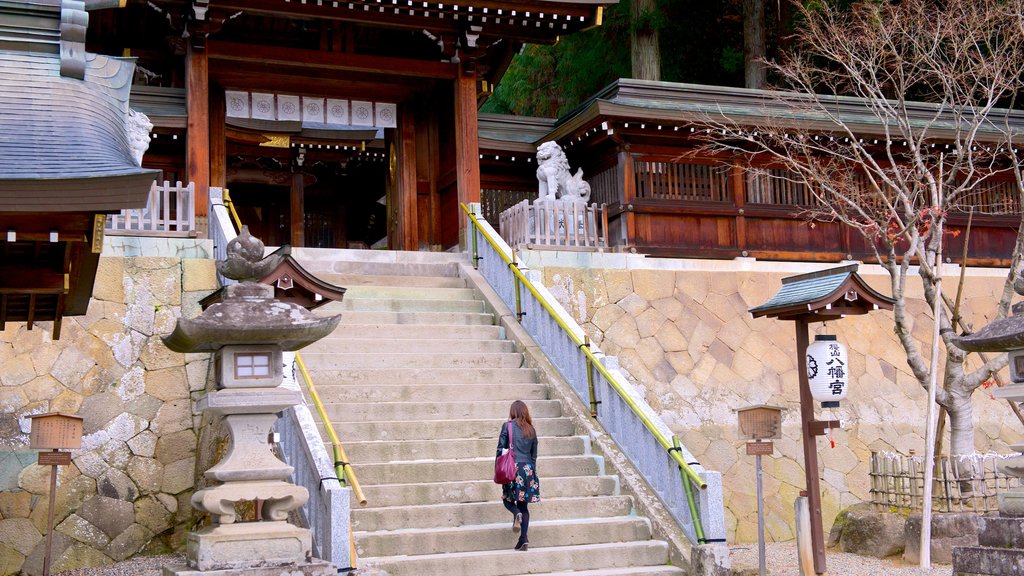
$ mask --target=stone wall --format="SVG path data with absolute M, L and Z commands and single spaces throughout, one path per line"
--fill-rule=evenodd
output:
M 742 440 L 738 438 L 735 409 L 758 404 L 785 406 L 783 438 L 775 442 L 775 455 L 763 458 L 767 538 L 776 541 L 794 539 L 793 501 L 805 484 L 799 421 L 798 379 L 795 352 L 795 329 L 792 322 L 751 318 L 747 310 L 766 301 L 780 286 L 783 277 L 824 267 L 811 265 L 741 261 L 708 262 L 652 259 L 616 254 L 534 254 L 523 257 L 526 266 L 543 270 L 544 283 L 605 353 L 617 356 L 645 397 L 705 467 L 722 471 L 729 541 L 756 542 L 757 536 L 754 457 L 746 456 Z M 841 509 L 869 499 L 869 451 L 923 452 L 926 393 L 913 378 L 895 336 L 890 312 L 881 311 L 828 324 L 826 330 L 848 346 L 852 371 L 849 397 L 832 415 L 844 423 L 834 434 L 834 448 L 827 438 L 818 440 L 825 532 Z M 1009 444 L 1021 441 L 1023 427 L 1003 400 L 994 400 L 985 389 L 974 393 L 977 450 L 1010 453 Z M 1003 284 L 998 270 L 977 270 L 968 277 L 964 305 L 966 317 L 979 327 L 989 321 Z M 881 267 L 861 265 L 861 273 L 878 291 L 890 293 Z M 927 358 L 932 334 L 926 321 L 913 328 Z M 931 318 L 924 300 L 914 300 L 911 309 L 917 317 Z M 953 268 L 946 289 L 953 294 L 958 271 Z M 818 408 L 819 420 L 831 416 Z
M 84 416 L 83 449 L 73 451 L 73 464 L 59 467 L 52 556 L 54 572 L 82 566 L 109 564 L 143 551 L 160 551 L 181 541 L 192 517 L 191 496 L 196 470 L 196 442 L 191 396 L 206 390 L 209 354 L 186 355 L 170 352 L 158 338 L 172 330 L 177 316 L 197 314 L 198 300 L 217 287 L 209 240 L 154 240 L 107 237 L 87 315 L 64 318 L 60 340 L 52 341 L 52 323 L 8 324 L 0 334 L 0 574 L 41 574 L 46 531 L 50 468 L 35 465 L 37 452 L 28 448 L 29 415 L 58 411 Z

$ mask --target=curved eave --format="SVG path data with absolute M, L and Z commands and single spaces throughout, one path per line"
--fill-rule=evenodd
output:
M 969 352 L 1005 352 L 1011 350 L 1024 348 L 1024 316 L 1012 316 L 1007 318 L 994 321 L 974 334 L 959 337 L 955 339 L 957 346 Z
M 221 322 L 200 317 L 195 319 L 179 319 L 172 333 L 162 338 L 165 345 L 171 350 L 184 353 L 203 352 L 214 352 L 227 345 L 256 345 L 263 344 L 280 346 L 284 351 L 292 351 L 300 349 L 322 338 L 333 331 L 341 320 L 341 315 L 329 317 L 315 317 L 298 324 L 281 317 L 281 322 L 272 322 L 262 323 L 256 330 L 251 326 L 224 326 Z
M 122 173 L 100 176 L 92 175 L 84 177 L 71 174 L 61 178 L 11 179 L 0 179 L 0 212 L 117 212 L 124 208 L 141 208 L 146 206 L 151 186 L 159 174 L 160 170 L 135 168 Z

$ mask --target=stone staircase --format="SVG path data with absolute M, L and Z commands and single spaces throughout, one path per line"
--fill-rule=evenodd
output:
M 685 572 L 668 564 L 668 544 L 651 538 L 650 521 L 635 514 L 632 498 L 619 493 L 618 477 L 606 473 L 601 456 L 591 453 L 588 437 L 576 435 L 576 426 L 524 362 L 478 294 L 458 275 L 462 254 L 331 251 L 333 257 L 301 262 L 321 279 L 348 288 L 344 301 L 323 306 L 322 313 L 342 313 L 344 319 L 334 334 L 301 352 L 364 489 L 369 505 L 352 510 L 359 570 L 380 570 L 393 576 L 436 575 L 494 576 L 523 574 L 624 575 L 671 575 Z M 513 399 L 526 400 L 540 437 L 538 469 L 541 479 L 542 503 L 531 506 L 530 549 L 526 554 L 512 550 L 518 536 L 510 530 L 511 516 L 500 503 L 500 488 L 491 482 L 497 436 Z

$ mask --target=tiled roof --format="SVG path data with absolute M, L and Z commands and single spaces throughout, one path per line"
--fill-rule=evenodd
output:
M 893 300 L 871 289 L 856 273 L 858 268 L 857 263 L 844 266 L 784 278 L 780 290 L 765 303 L 749 310 L 755 317 L 769 315 L 775 312 L 790 312 L 802 307 L 809 310 L 811 306 L 820 304 L 824 301 L 840 301 L 844 299 L 847 290 L 855 287 L 858 294 L 865 297 L 868 302 L 882 307 L 891 308 Z
M 0 50 L 0 136 L 0 211 L 111 210 L 144 205 L 155 171 L 138 167 L 132 154 L 127 130 L 129 93 L 134 69 L 132 61 L 91 54 L 85 56 L 86 75 L 84 81 L 60 76 L 60 57 L 50 54 Z

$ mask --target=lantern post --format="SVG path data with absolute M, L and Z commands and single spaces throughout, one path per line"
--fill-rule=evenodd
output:
M 858 264 L 854 264 L 783 278 L 780 290 L 767 302 L 749 310 L 754 318 L 763 317 L 794 321 L 796 328 L 796 346 L 806 488 L 810 518 L 811 543 L 815 573 L 822 574 L 826 572 L 825 551 L 822 521 L 816 437 L 825 434 L 827 430 L 840 427 L 841 422 L 834 420 L 819 421 L 815 419 L 814 405 L 808 369 L 809 324 L 837 320 L 849 315 L 865 314 L 873 310 L 892 309 L 894 301 L 870 288 L 857 273 Z M 841 389 L 845 396 L 845 385 Z

